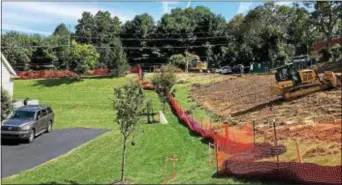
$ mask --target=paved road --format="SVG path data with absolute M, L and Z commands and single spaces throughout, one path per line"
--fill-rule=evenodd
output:
M 41 135 L 34 140 L 33 143 L 28 144 L 2 140 L 1 148 L 2 150 L 1 164 L 2 170 L 1 169 L 2 178 L 7 177 L 20 172 L 31 168 L 64 154 L 82 144 L 87 142 L 101 134 L 102 134 L 108 131 L 104 130 L 95 129 L 77 128 L 70 128 L 72 129 L 54 130 L 50 133 Z

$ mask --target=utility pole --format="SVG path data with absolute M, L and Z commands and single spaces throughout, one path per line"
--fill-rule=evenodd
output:
M 187 48 L 185 52 L 186 58 L 185 57 L 186 61 L 186 67 L 185 72 L 188 73 L 188 66 L 189 66 L 188 62 L 189 64 L 188 59 L 188 52 Z
M 71 42 L 70 44 L 71 36 L 70 24 L 68 25 L 69 33 L 70 33 L 68 37 L 68 55 L 70 56 L 71 52 L 70 53 Z M 70 57 L 69 58 L 68 56 L 67 63 L 67 67 L 66 65 L 67 69 L 68 71 L 69 69 L 69 61 Z

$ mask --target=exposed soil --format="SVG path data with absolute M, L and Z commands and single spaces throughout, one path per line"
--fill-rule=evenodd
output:
M 329 62 L 317 64 L 313 67 L 316 71 L 320 73 L 324 73 L 324 71 L 331 71 L 341 73 L 342 71 L 342 60 L 341 60 L 337 62 Z
M 341 87 L 336 89 L 327 91 L 314 93 L 298 99 L 286 102 L 282 101 L 277 102 L 278 97 L 273 95 L 270 90 L 272 85 L 275 84 L 274 75 L 247 75 L 239 78 L 230 79 L 206 86 L 193 86 L 191 92 L 194 99 L 208 110 L 218 115 L 226 117 L 232 117 L 233 120 L 239 122 L 254 121 L 259 125 L 270 123 L 274 118 L 277 123 L 287 124 L 296 123 L 304 123 L 309 124 L 325 120 L 332 120 L 341 118 Z M 268 102 L 273 102 L 272 104 L 268 104 Z M 236 115 L 240 112 L 243 114 Z
M 306 147 L 314 147 L 308 148 L 302 154 L 305 159 L 325 156 L 340 157 L 341 153 L 341 118 L 342 114 L 341 99 L 341 87 L 336 89 L 318 92 L 290 101 L 274 101 L 279 98 L 273 95 L 270 90 L 275 81 L 273 75 L 247 75 L 245 76 L 226 80 L 213 84 L 204 86 L 198 85 L 194 85 L 191 92 L 194 99 L 205 108 L 220 116 L 227 117 L 236 122 L 244 124 L 255 121 L 256 125 L 256 137 L 262 140 L 256 142 L 274 142 L 273 121 L 275 121 L 277 130 L 277 138 L 280 143 L 286 144 L 289 139 L 294 141 L 296 140 L 302 143 L 307 143 Z M 288 161 L 295 160 L 290 155 Z M 244 140 L 237 135 L 235 139 Z M 237 115 L 237 112 L 242 113 Z M 269 102 L 273 103 L 267 104 Z
M 208 109 L 221 116 L 229 116 L 235 113 L 246 110 L 271 101 L 278 99 L 278 97 L 271 94 L 271 86 L 275 84 L 275 81 L 273 75 L 247 75 L 242 77 L 234 78 L 223 81 L 210 85 L 204 87 L 202 86 L 193 86 L 192 91 L 192 95 L 196 100 L 202 104 Z
M 318 123 L 306 125 L 300 124 L 285 125 L 277 126 L 277 135 L 278 140 L 285 140 L 289 138 L 302 140 L 309 141 L 321 141 L 339 143 L 341 140 L 341 120 L 336 120 L 329 123 Z M 257 135 L 263 135 L 266 141 L 274 141 L 274 136 L 273 127 L 268 126 L 261 128 L 257 129 Z
M 274 119 L 278 123 L 283 124 L 302 123 L 307 124 L 311 124 L 323 121 L 328 121 L 338 119 L 340 119 L 342 115 L 341 112 L 341 88 L 332 90 L 321 92 L 314 93 L 298 99 L 287 102 L 283 102 L 280 104 L 272 106 L 272 110 L 269 108 L 265 108 L 252 112 L 242 115 L 234 117 L 235 119 L 240 121 L 249 120 L 254 120 L 258 124 L 268 123 Z

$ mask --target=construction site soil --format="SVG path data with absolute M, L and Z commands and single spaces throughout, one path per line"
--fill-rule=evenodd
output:
M 322 165 L 341 165 L 341 90 L 341 86 L 335 89 L 313 93 L 303 97 L 290 101 L 279 100 L 279 97 L 272 95 L 270 90 L 275 81 L 273 75 L 246 75 L 229 79 L 205 86 L 201 85 L 193 85 L 191 89 L 192 98 L 199 104 L 208 110 L 216 114 L 242 124 L 255 122 L 256 126 L 256 136 L 257 142 L 265 142 L 274 143 L 275 139 L 274 129 L 272 122 L 275 120 L 278 144 L 284 144 L 288 150 L 283 156 L 281 160 L 290 162 L 297 160 L 296 153 L 295 141 L 299 142 L 302 146 L 302 154 L 304 159 Z
M 257 125 L 266 124 L 274 120 L 280 124 L 305 123 L 314 123 L 322 121 L 328 121 L 342 118 L 341 117 L 341 87 L 336 89 L 318 92 L 290 101 L 280 101 L 278 96 L 272 95 L 271 90 L 271 86 L 275 84 L 274 75 L 246 75 L 241 77 L 233 78 L 213 84 L 205 86 L 201 85 L 193 85 L 191 91 L 192 96 L 196 101 L 198 103 L 210 111 L 220 116 L 229 117 L 233 120 L 238 122 L 255 121 Z

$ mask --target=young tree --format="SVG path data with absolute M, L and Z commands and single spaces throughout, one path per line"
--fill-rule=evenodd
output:
M 58 69 L 65 69 L 69 70 L 70 56 L 70 48 L 64 46 L 72 43 L 70 43 L 71 35 L 72 33 L 69 31 L 64 23 L 61 23 L 56 27 L 54 32 L 53 35 L 56 41 L 56 45 L 59 47 L 54 47 L 54 49 L 53 49 L 58 59 L 55 63 L 54 66 Z
M 11 112 L 13 108 L 12 109 L 11 99 L 8 92 L 2 89 L 1 92 L 1 121 L 7 117 Z
M 174 54 L 176 55 L 172 55 L 169 59 L 169 63 L 182 69 L 185 69 L 186 63 L 185 57 L 181 54 Z
M 127 73 L 128 67 L 128 63 L 126 57 L 126 55 L 123 49 L 121 42 L 118 38 L 114 38 L 112 42 L 109 44 L 110 50 L 109 55 L 109 59 L 107 63 L 106 64 L 109 69 L 110 69 L 112 75 L 116 76 L 117 77 L 122 76 Z
M 96 66 L 97 62 L 98 64 L 99 55 L 94 47 L 94 46 L 87 44 L 78 44 L 78 43 L 74 41 L 72 42 L 71 53 L 71 60 L 72 58 L 71 66 L 71 70 L 77 73 L 78 74 L 82 74 L 89 71 L 91 69 Z
M 168 97 L 169 92 L 170 93 L 173 86 L 176 82 L 176 75 L 172 72 L 167 72 L 163 71 L 160 73 L 158 73 L 153 76 L 152 81 L 153 86 L 154 84 L 155 89 L 163 103 L 163 112 L 165 112 L 165 104 Z
M 144 111 L 144 92 L 140 84 L 136 81 L 132 81 L 120 88 L 115 88 L 114 91 L 113 107 L 115 114 L 116 112 L 116 117 L 115 122 L 119 125 L 120 131 L 123 137 L 123 151 L 122 156 L 121 177 L 121 182 L 125 182 L 125 175 L 126 153 L 126 148 L 127 140 L 131 133 L 135 131 L 138 122 L 140 118 Z

